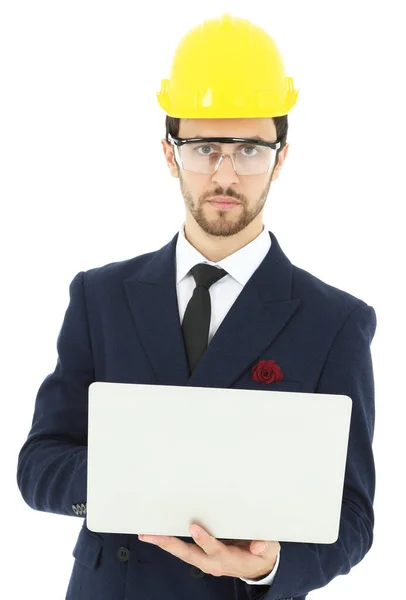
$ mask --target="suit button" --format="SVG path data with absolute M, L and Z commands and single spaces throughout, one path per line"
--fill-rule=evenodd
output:
M 192 578 L 197 579 L 203 578 L 205 575 L 205 573 L 203 572 L 198 568 L 194 566 L 193 565 L 190 569 L 190 574 Z
M 129 559 L 129 549 L 125 547 L 120 547 L 117 552 L 118 560 L 119 558 L 120 562 L 127 562 Z

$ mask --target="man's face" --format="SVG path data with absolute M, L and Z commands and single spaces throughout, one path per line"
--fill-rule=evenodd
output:
M 230 158 L 225 157 L 216 173 L 212 174 L 197 173 L 181 169 L 177 164 L 173 152 L 173 146 L 162 139 L 164 151 L 169 169 L 174 177 L 179 177 L 181 190 L 187 210 L 204 232 L 216 236 L 229 236 L 237 234 L 244 229 L 256 218 L 262 223 L 262 213 L 271 183 L 277 176 L 287 153 L 288 145 L 280 152 L 278 163 L 267 173 L 256 175 L 236 175 Z M 277 141 L 276 128 L 271 118 L 254 118 L 252 119 L 201 119 L 181 120 L 178 138 L 230 137 L 258 137 L 270 142 Z M 231 208 L 222 210 L 210 202 L 214 196 L 227 196 L 239 203 Z M 223 149 L 226 153 L 228 144 L 224 144 Z M 190 216 L 186 215 L 187 221 Z

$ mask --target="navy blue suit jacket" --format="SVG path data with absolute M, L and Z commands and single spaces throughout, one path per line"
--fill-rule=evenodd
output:
M 303 600 L 310 591 L 324 586 L 337 576 L 345 574 L 365 556 L 373 542 L 375 473 L 372 445 L 374 425 L 374 383 L 370 346 L 376 327 L 375 310 L 363 301 L 318 279 L 289 261 L 273 233 L 269 232 L 273 243 L 268 254 L 245 286 L 223 321 L 193 374 L 189 374 L 178 309 L 175 279 L 175 250 L 177 235 L 161 249 L 124 261 L 78 273 L 71 282 L 69 303 L 58 338 L 58 359 L 54 372 L 46 377 L 38 391 L 31 430 L 18 455 L 17 482 L 24 500 L 32 509 L 66 515 L 85 517 L 73 553 L 75 560 L 66 598 L 72 600 L 164 600 L 279 600 L 283 598 Z M 158 547 L 138 540 L 137 535 L 101 534 L 89 531 L 86 522 L 88 387 L 94 381 L 331 393 L 349 395 L 353 403 L 339 536 L 335 544 L 321 544 L 281 542 L 281 556 L 276 578 L 271 586 L 254 586 L 232 577 L 216 577 L 203 573 Z M 282 369 L 284 380 L 272 384 L 252 381 L 252 366 L 261 360 L 274 360 Z M 251 484 L 253 494 L 260 491 L 260 484 Z

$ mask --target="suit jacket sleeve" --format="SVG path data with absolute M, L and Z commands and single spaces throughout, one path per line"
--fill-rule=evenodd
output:
M 375 489 L 375 470 L 372 446 L 375 416 L 373 368 L 370 347 L 376 328 L 376 315 L 373 307 L 363 304 L 351 312 L 335 338 L 320 376 L 316 392 L 349 395 L 353 401 L 344 484 L 342 506 L 338 541 L 332 544 L 324 544 L 281 542 L 280 561 L 272 586 L 255 586 L 246 584 L 250 600 L 277 600 L 305 595 L 328 584 L 336 576 L 346 574 L 364 557 L 371 547 L 373 540 L 374 517 L 373 504 Z
M 69 286 L 70 300 L 57 341 L 58 358 L 54 372 L 45 378 L 37 394 L 31 429 L 18 457 L 17 482 L 25 502 L 33 509 L 60 514 L 80 516 L 86 514 L 87 466 L 88 388 L 94 379 L 93 363 L 86 312 L 83 277 L 85 273 L 81 272 L 76 275 Z

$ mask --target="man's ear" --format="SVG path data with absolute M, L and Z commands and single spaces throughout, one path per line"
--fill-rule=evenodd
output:
M 289 144 L 286 144 L 282 151 L 279 153 L 277 166 L 276 166 L 272 175 L 271 181 L 274 181 L 279 175 L 281 169 L 286 158 L 289 148 Z
M 165 157 L 166 162 L 172 176 L 177 178 L 179 177 L 178 172 L 178 166 L 175 160 L 173 147 L 166 139 L 162 139 L 161 142 L 163 149 Z
M 286 159 L 287 154 L 289 149 L 289 144 L 286 144 L 282 151 L 280 152 L 279 157 L 279 162 L 281 168 L 283 164 L 283 163 Z

